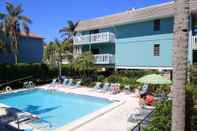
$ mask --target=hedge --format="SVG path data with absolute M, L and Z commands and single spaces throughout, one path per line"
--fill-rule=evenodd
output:
M 6 81 L 8 81 L 18 79 L 23 77 L 32 76 L 34 80 L 35 79 L 39 79 L 44 80 L 50 79 L 58 75 L 58 70 L 56 68 L 52 68 L 48 66 L 45 64 L 23 64 L 11 65 L 1 64 L 0 67 L 0 78 L 1 82 Z

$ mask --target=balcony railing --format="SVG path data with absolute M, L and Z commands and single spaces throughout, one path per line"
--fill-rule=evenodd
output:
M 115 41 L 115 35 L 112 33 L 108 32 L 104 32 L 102 33 L 93 34 L 87 35 L 76 36 L 72 39 L 74 40 L 74 45 L 82 45 L 87 44 L 102 43 L 114 43 Z
M 95 62 L 93 63 L 98 64 L 114 64 L 115 63 L 115 59 L 114 55 L 110 54 L 97 54 L 99 55 L 94 55 Z
M 193 49 L 197 49 L 197 36 L 192 36 L 192 47 Z

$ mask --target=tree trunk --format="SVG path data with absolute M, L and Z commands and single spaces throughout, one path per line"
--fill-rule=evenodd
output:
M 61 54 L 59 54 L 59 76 L 62 76 L 62 57 Z M 61 53 L 61 52 L 60 52 Z
M 13 44 L 14 50 L 14 54 L 15 64 L 18 64 L 18 41 L 16 32 L 12 33 L 14 34 L 13 36 L 13 40 L 14 40 L 13 42 L 14 46 Z
M 187 60 L 188 44 L 189 16 L 189 0 L 176 0 L 175 5 L 175 16 L 174 31 L 173 58 L 173 85 L 172 92 L 173 96 L 172 113 L 172 125 L 171 130 L 174 131 L 184 131 L 185 129 L 185 90 L 187 78 Z
M 18 57 L 16 52 L 14 52 L 14 56 L 15 64 L 18 64 Z

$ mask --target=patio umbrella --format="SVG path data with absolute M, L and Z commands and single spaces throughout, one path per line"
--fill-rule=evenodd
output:
M 162 76 L 158 74 L 149 74 L 151 75 L 146 75 L 138 79 L 137 82 L 145 84 L 162 85 L 169 84 L 173 83 L 171 81 Z

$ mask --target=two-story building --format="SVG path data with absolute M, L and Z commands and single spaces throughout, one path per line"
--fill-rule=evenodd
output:
M 73 53 L 76 57 L 80 55 L 84 52 L 89 51 L 94 55 L 95 59 L 95 64 L 106 67 L 112 67 L 118 69 L 149 69 L 168 70 L 172 70 L 173 36 L 173 30 L 175 10 L 175 3 L 173 2 L 166 3 L 138 9 L 132 9 L 124 12 L 102 17 L 95 18 L 93 19 L 80 21 L 76 28 L 77 34 L 74 38 L 74 49 Z M 190 9 L 191 9 L 190 22 L 190 28 L 188 46 L 189 50 L 188 55 L 188 62 L 192 64 L 197 62 L 197 0 L 191 0 Z
M 42 37 L 37 35 L 33 33 L 29 33 L 29 35 L 25 34 L 26 33 L 21 33 L 21 36 L 19 40 L 18 58 L 19 62 L 22 63 L 33 63 L 38 62 L 38 63 L 42 61 L 43 55 L 43 46 L 44 42 Z M 6 47 L 8 48 L 8 50 L 0 52 L 0 64 L 5 63 L 9 64 L 13 64 L 15 62 L 14 57 L 14 53 L 12 52 L 10 47 Z M 1 35 L 0 37 L 0 41 L 2 37 L 3 40 L 3 35 Z M 5 43 L 1 43 L 4 45 L 5 47 Z M 7 42 L 8 46 L 9 46 L 9 41 L 8 44 Z M 3 42 L 2 40 L 1 42 Z

